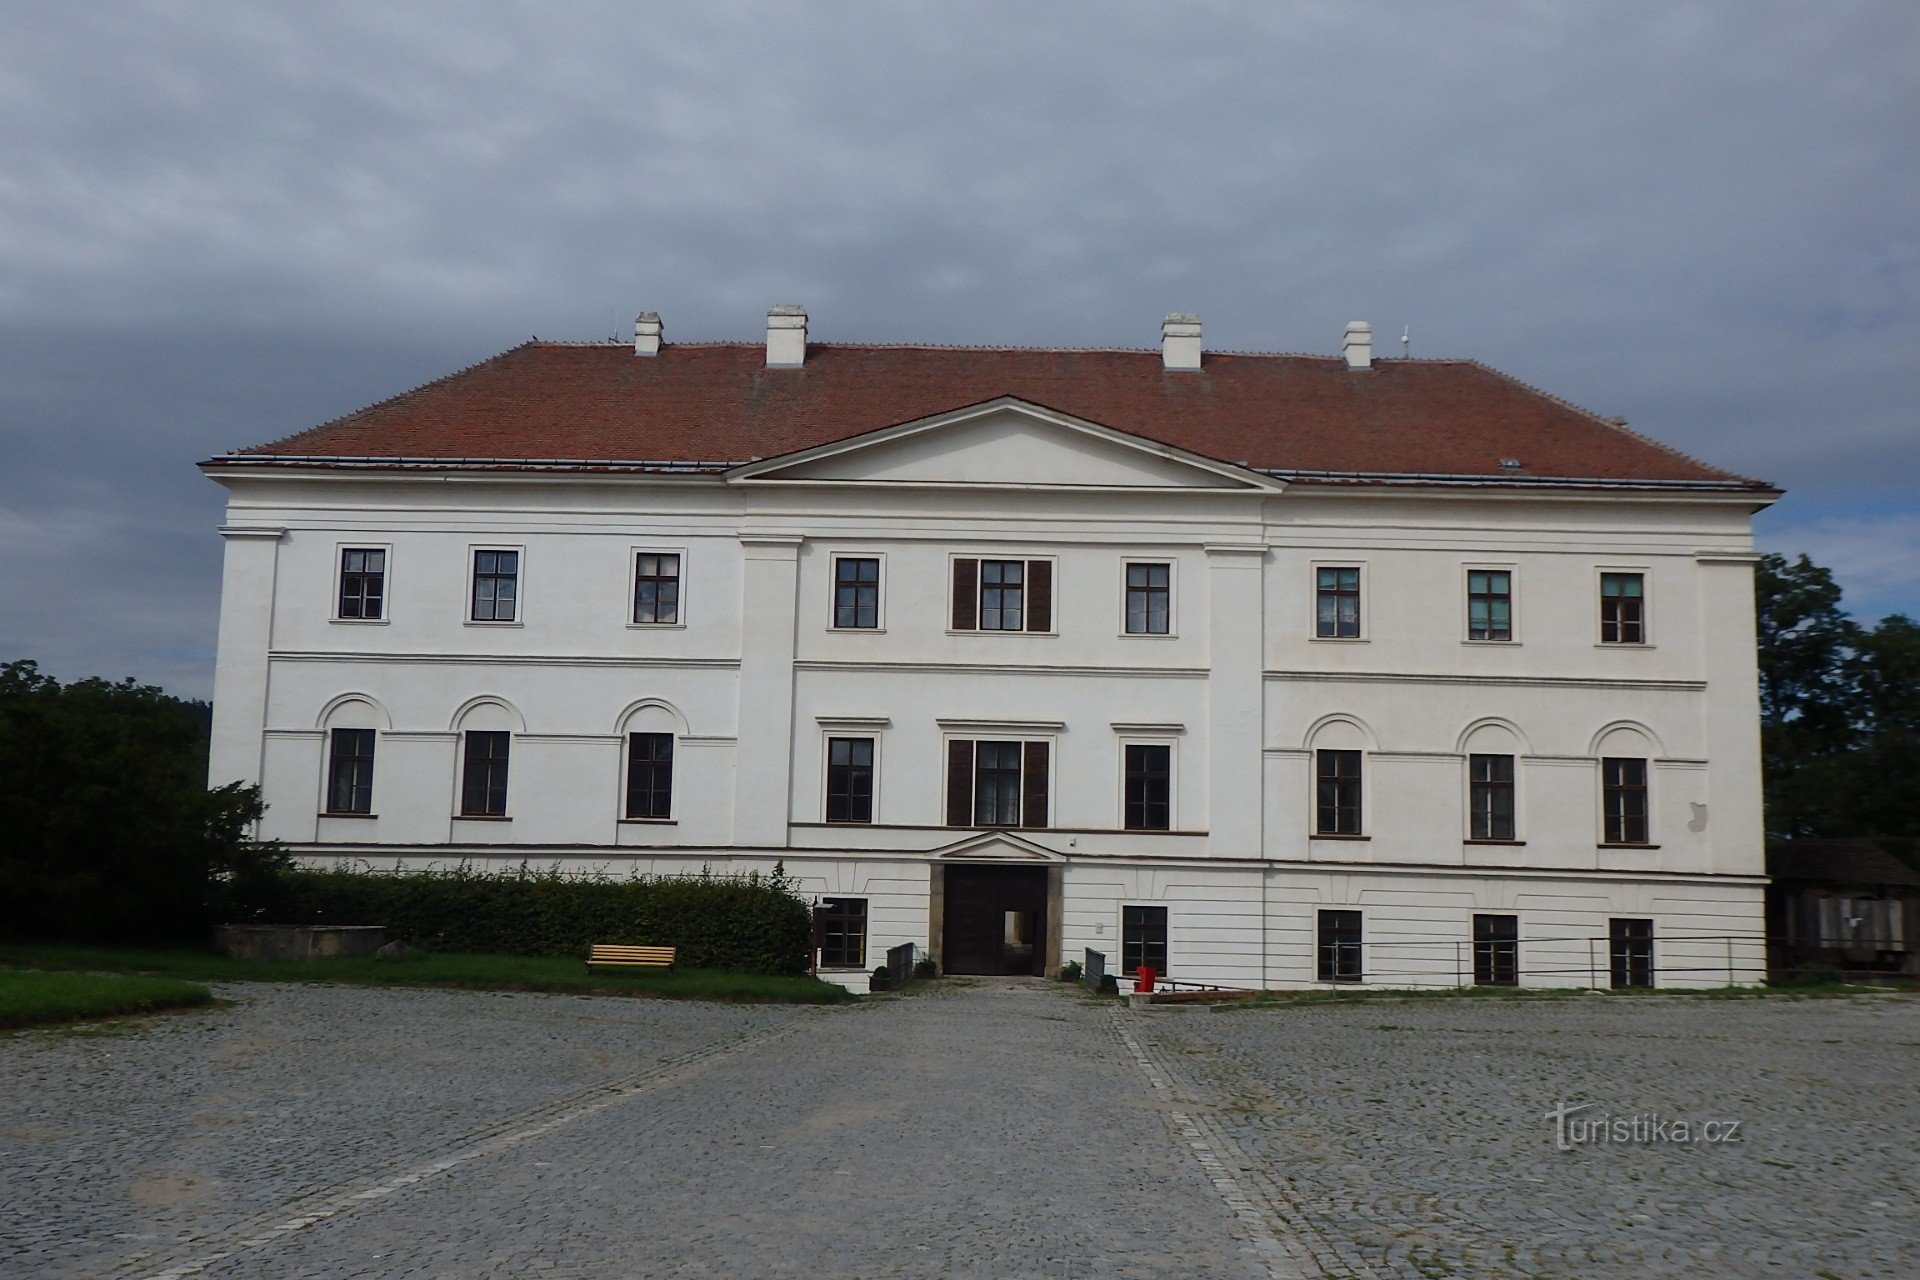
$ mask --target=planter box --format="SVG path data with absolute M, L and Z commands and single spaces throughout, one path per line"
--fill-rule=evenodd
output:
M 371 955 L 389 941 L 387 926 L 312 926 L 230 925 L 219 928 L 216 937 L 217 945 L 230 957 L 256 961 L 283 960 L 305 961 Z

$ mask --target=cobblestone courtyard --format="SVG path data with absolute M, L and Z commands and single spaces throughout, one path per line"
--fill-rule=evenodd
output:
M 1450 1000 L 1248 1010 L 1123 1012 L 1056 986 L 980 983 L 838 1011 L 567 997 L 246 985 L 222 989 L 233 1006 L 96 1030 L 0 1036 L 0 1275 L 11 1277 L 880 1277 L 1657 1276 L 1920 1276 L 1913 1134 L 1920 1129 L 1920 1002 L 1572 998 L 1539 1002 Z M 1550 1112 L 1584 1103 L 1574 1117 L 1740 1120 L 1737 1142 L 1557 1145 Z

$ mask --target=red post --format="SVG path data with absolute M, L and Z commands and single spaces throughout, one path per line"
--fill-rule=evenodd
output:
M 1151 993 L 1154 989 L 1157 972 L 1152 966 L 1140 965 L 1137 970 L 1136 992 Z

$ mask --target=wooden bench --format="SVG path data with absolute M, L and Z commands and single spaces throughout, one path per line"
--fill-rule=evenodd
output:
M 613 944 L 593 944 L 586 964 L 590 967 L 661 968 L 671 971 L 675 966 L 677 949 L 669 946 L 633 946 Z

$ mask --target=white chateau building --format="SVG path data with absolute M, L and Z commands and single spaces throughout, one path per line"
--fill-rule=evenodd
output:
M 1364 984 L 1719 985 L 1761 976 L 1763 860 L 1750 520 L 1778 491 L 1713 468 L 1469 360 L 1374 359 L 1367 325 L 1348 326 L 1343 357 L 1203 353 L 1197 317 L 1168 316 L 1160 351 L 998 349 L 811 343 L 800 308 L 774 308 L 762 343 L 664 344 L 658 316 L 641 315 L 633 344 L 534 342 L 308 432 L 201 464 L 229 492 L 211 779 L 259 781 L 268 807 L 261 831 L 315 864 L 549 866 L 611 875 L 784 869 L 825 911 L 823 969 L 855 973 L 901 942 L 921 943 L 952 973 L 1051 971 L 1095 948 L 1115 971 L 1145 962 L 1176 980 L 1265 988 Z

